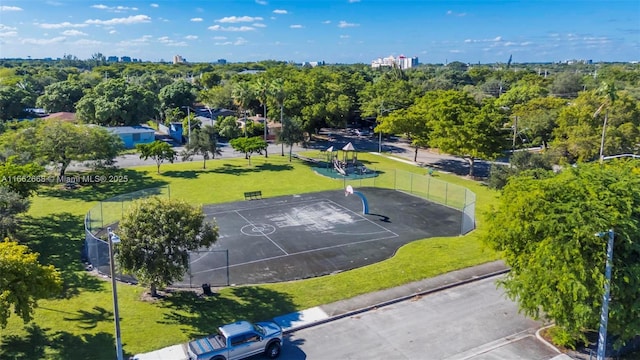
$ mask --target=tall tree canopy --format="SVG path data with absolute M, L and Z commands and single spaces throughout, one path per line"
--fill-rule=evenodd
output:
M 172 149 L 171 145 L 163 141 L 156 140 L 154 142 L 146 144 L 137 144 L 136 147 L 140 154 L 140 158 L 146 160 L 150 158 L 156 162 L 157 168 L 157 173 L 160 174 L 160 168 L 161 164 L 165 161 L 172 163 L 175 161 L 177 155 L 174 149 Z
M 85 94 L 76 105 L 77 117 L 84 122 L 108 126 L 125 126 L 138 125 L 146 122 L 157 115 L 158 101 L 157 96 L 150 91 L 138 85 L 126 82 L 125 79 L 110 79 L 99 84 L 91 91 Z
M 637 302 L 640 297 L 640 169 L 637 164 L 620 161 L 601 165 L 593 163 L 570 167 L 555 175 L 550 172 L 547 177 L 540 179 L 525 175 L 512 177 L 503 190 L 499 205 L 492 211 L 483 238 L 493 248 L 502 252 L 511 271 L 501 283 L 509 296 L 517 302 L 524 313 L 535 318 L 544 317 L 556 321 L 556 340 L 569 346 L 586 339 L 583 331 L 597 329 L 604 290 L 607 239 L 595 236 L 596 233 L 613 229 L 615 233 L 615 241 L 611 295 L 614 300 L 610 304 L 608 333 L 610 337 L 623 343 L 640 333 L 640 307 Z
M 75 81 L 63 81 L 54 83 L 45 87 L 45 93 L 38 98 L 36 104 L 49 112 L 75 112 L 75 105 L 84 95 L 83 85 Z
M 124 271 L 133 273 L 141 283 L 149 286 L 152 296 L 156 296 L 157 288 L 165 286 L 183 278 L 188 269 L 189 263 L 189 252 L 213 245 L 218 238 L 218 230 L 215 224 L 205 222 L 204 215 L 201 208 L 194 207 L 183 201 L 154 197 L 136 201 L 127 210 L 119 224 L 119 235 L 122 242 L 116 247 L 117 261 Z
M 21 245 L 6 238 L 0 245 L 0 328 L 5 328 L 12 309 L 26 324 L 32 319 L 34 310 L 37 305 L 37 300 L 58 295 L 62 289 L 62 283 L 60 273 L 51 265 L 41 265 L 37 259 L 39 254 L 30 252 L 27 246 Z

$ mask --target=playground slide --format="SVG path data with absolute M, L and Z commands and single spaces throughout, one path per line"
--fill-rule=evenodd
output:
M 345 176 L 347 175 L 344 169 L 342 169 L 342 168 L 337 161 L 334 161 L 334 167 L 341 175 Z

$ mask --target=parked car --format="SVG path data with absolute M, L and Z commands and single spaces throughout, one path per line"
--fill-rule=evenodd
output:
M 239 321 L 234 323 L 219 327 L 217 333 L 210 336 L 189 342 L 187 347 L 188 355 L 190 360 L 236 360 L 243 359 L 258 354 L 263 353 L 268 357 L 273 359 L 279 357 L 283 339 L 283 333 L 281 328 L 278 324 L 271 322 L 259 322 L 254 324 L 247 321 Z

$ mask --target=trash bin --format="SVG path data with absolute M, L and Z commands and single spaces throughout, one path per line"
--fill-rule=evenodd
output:
M 202 283 L 203 294 L 207 296 L 212 295 L 213 295 L 210 284 L 206 283 L 204 283 L 203 285 Z

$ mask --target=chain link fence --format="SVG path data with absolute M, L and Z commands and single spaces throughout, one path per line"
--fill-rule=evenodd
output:
M 392 189 L 408 193 L 436 203 L 444 205 L 461 211 L 461 215 L 462 219 L 461 224 L 460 234 L 463 235 L 475 229 L 476 225 L 475 220 L 475 214 L 476 194 L 465 187 L 438 179 L 431 174 L 423 175 L 406 171 L 394 169 L 386 169 L 370 168 L 369 171 L 377 173 L 376 177 L 349 178 L 345 177 L 342 182 L 343 187 L 350 185 L 354 188 L 371 187 Z
M 107 228 L 111 227 L 115 230 L 119 221 L 132 202 L 139 199 L 155 196 L 166 197 L 170 197 L 170 189 L 168 185 L 167 186 L 145 189 L 117 196 L 100 202 L 91 209 L 85 216 L 85 254 L 92 267 L 101 274 L 111 276 L 110 267 L 110 260 Z M 135 283 L 136 281 L 133 277 L 119 274 L 116 268 L 116 277 L 124 281 Z

